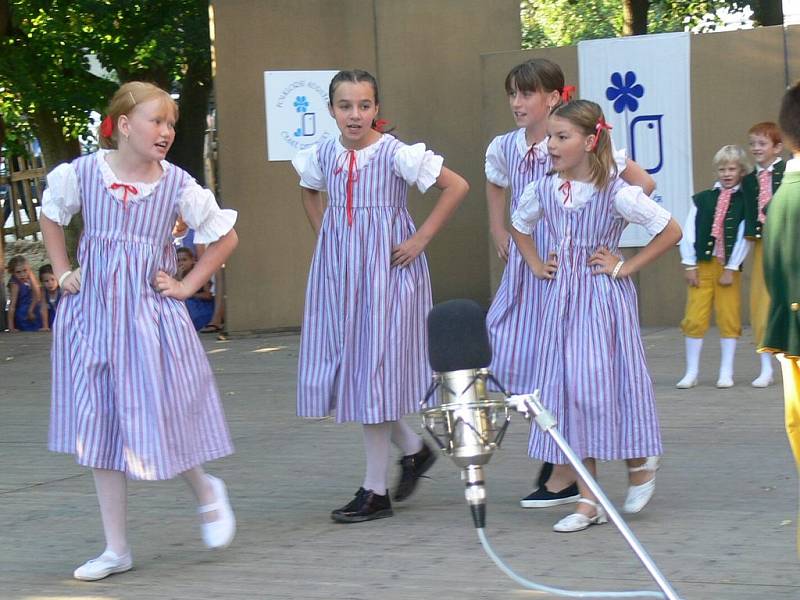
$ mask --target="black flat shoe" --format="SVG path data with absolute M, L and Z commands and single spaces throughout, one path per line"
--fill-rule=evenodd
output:
M 356 493 L 354 499 L 346 505 L 331 512 L 331 517 L 334 521 L 342 523 L 356 523 L 394 516 L 388 492 L 383 495 L 376 494 L 373 490 L 367 490 L 362 487 Z
M 394 501 L 400 502 L 406 499 L 412 495 L 416 488 L 419 478 L 433 465 L 437 458 L 436 454 L 423 440 L 423 446 L 421 450 L 415 454 L 403 456 L 399 463 L 401 470 L 400 480 L 393 496 Z
M 529 495 L 520 501 L 520 505 L 524 508 L 542 508 L 577 502 L 580 497 L 577 484 L 575 483 L 557 492 L 551 492 L 547 490 L 545 485 L 542 485 Z

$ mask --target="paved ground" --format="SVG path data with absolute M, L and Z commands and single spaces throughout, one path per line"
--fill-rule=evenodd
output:
M 3 600 L 240 599 L 264 598 L 310 600 L 505 599 L 545 597 L 521 590 L 490 563 L 477 542 L 454 465 L 441 458 L 415 497 L 396 508 L 395 518 L 345 527 L 329 521 L 329 510 L 346 502 L 361 482 L 363 459 L 359 427 L 296 419 L 293 404 L 298 337 L 290 334 L 223 340 L 204 339 L 219 383 L 238 453 L 209 467 L 228 482 L 240 527 L 235 543 L 221 554 L 203 551 L 189 490 L 180 480 L 130 485 L 130 528 L 136 569 L 94 584 L 71 580 L 73 567 L 102 550 L 102 537 L 91 476 L 66 456 L 49 454 L 45 447 L 48 416 L 48 334 L 0 334 L 0 596 Z M 628 521 L 666 575 L 685 599 L 800 599 L 800 572 L 794 547 L 798 482 L 783 432 L 780 387 L 758 392 L 749 386 L 757 364 L 749 346 L 741 345 L 737 359 L 737 388 L 715 390 L 716 343 L 708 344 L 701 387 L 682 392 L 673 387 L 682 367 L 682 342 L 677 329 L 648 331 L 645 340 L 657 391 L 666 449 L 655 498 L 645 511 Z M 528 491 L 536 466 L 525 458 L 526 424 L 516 418 L 504 445 L 487 468 L 490 498 L 487 531 L 494 546 L 520 574 L 554 585 L 584 589 L 656 589 L 611 524 L 570 535 L 552 533 L 550 526 L 566 512 L 563 508 L 522 511 L 516 501 Z M 601 464 L 600 482 L 615 502 L 624 498 L 625 482 L 622 464 Z

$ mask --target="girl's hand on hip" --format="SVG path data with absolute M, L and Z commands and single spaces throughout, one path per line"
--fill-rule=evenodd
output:
M 80 267 L 76 269 L 69 275 L 65 278 L 61 286 L 62 292 L 69 294 L 78 294 L 81 288 L 81 271 Z
M 406 267 L 418 257 L 424 250 L 427 244 L 415 234 L 403 242 L 392 249 L 391 262 L 391 267 Z
M 604 247 L 599 247 L 589 259 L 588 263 L 593 269 L 593 274 L 596 275 L 604 274 L 611 275 L 617 265 L 622 259 Z
M 185 300 L 192 295 L 186 288 L 183 281 L 178 281 L 164 271 L 159 271 L 156 276 L 154 284 L 155 290 L 165 297 L 175 298 L 179 300 Z
M 733 270 L 725 268 L 723 271 L 722 275 L 720 276 L 719 283 L 722 286 L 729 286 L 733 284 L 734 278 L 734 274 Z
M 491 234 L 492 238 L 498 258 L 506 262 L 508 261 L 509 252 L 511 241 L 511 235 L 508 230 L 503 227 L 496 230 L 491 230 Z
M 547 262 L 543 262 L 539 261 L 535 267 L 532 267 L 533 274 L 539 279 L 549 280 L 554 279 L 558 268 L 557 256 L 554 252 L 550 252 Z

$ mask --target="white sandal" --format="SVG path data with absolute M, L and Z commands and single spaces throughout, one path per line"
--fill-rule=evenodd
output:
M 236 529 L 235 517 L 229 502 L 226 486 L 221 479 L 205 474 L 214 490 L 216 499 L 213 503 L 198 507 L 199 514 L 217 511 L 217 520 L 210 522 L 202 523 L 202 535 L 204 543 L 209 549 L 224 549 L 233 541 Z
M 654 494 L 655 486 L 655 474 L 660 466 L 659 461 L 659 457 L 648 457 L 645 462 L 641 466 L 628 469 L 629 473 L 645 471 L 649 471 L 653 473 L 653 478 L 642 484 L 633 486 L 629 486 L 623 509 L 625 513 L 632 514 L 640 512 L 649 502 Z
M 577 502 L 589 505 L 595 508 L 596 514 L 592 517 L 586 515 L 581 513 L 573 513 L 563 518 L 553 526 L 553 530 L 557 532 L 572 532 L 581 531 L 595 524 L 602 524 L 607 523 L 607 517 L 603 508 L 597 503 L 586 498 L 579 498 Z

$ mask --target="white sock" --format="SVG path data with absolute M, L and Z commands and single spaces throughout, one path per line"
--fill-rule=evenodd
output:
M 731 378 L 733 377 L 733 370 L 737 338 L 720 338 L 721 354 L 721 358 L 719 374 L 720 380 L 724 377 Z
M 423 446 L 423 439 L 413 429 L 402 420 L 392 422 L 391 435 L 391 442 L 400 448 L 403 455 L 406 456 L 415 454 L 421 450 Z
M 686 337 L 685 340 L 686 364 L 686 372 L 685 377 L 696 378 L 699 372 L 699 364 L 703 343 L 703 338 L 698 338 Z
M 761 363 L 761 370 L 759 378 L 773 378 L 772 354 L 764 352 L 759 354 Z
M 363 487 L 368 490 L 372 490 L 379 495 L 386 495 L 388 487 L 387 483 L 390 452 L 390 445 L 392 422 L 383 423 L 370 425 L 366 423 L 363 427 L 364 441 L 366 457 L 366 472 Z

